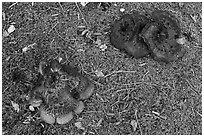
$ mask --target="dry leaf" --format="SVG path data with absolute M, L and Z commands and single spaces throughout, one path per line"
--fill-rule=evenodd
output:
M 132 120 L 131 122 L 132 128 L 133 126 L 133 131 L 136 131 L 137 125 L 137 124 L 136 120 Z
M 11 102 L 11 103 L 15 111 L 19 112 L 20 108 L 18 104 L 12 101 Z
M 8 29 L 8 33 L 11 33 L 15 31 L 15 29 L 14 25 L 10 25 L 10 27 Z
M 95 73 L 98 77 L 104 77 L 105 76 L 101 70 L 96 70 Z

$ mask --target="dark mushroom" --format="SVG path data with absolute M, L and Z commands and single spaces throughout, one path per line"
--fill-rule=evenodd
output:
M 52 60 L 47 63 L 43 62 L 44 63 L 40 63 L 39 72 L 43 75 L 44 79 L 42 82 L 41 86 L 34 89 L 31 93 L 30 104 L 35 107 L 40 107 L 39 111 L 41 119 L 47 123 L 52 124 L 56 123 L 61 124 L 65 124 L 69 122 L 73 117 L 73 113 L 74 113 L 78 114 L 82 112 L 84 108 L 84 103 L 79 100 L 83 99 L 87 99 L 93 92 L 94 87 L 90 80 L 77 71 L 78 70 L 73 67 L 65 64 L 63 65 L 59 62 L 56 60 Z M 45 69 L 46 67 L 47 71 L 43 69 Z
M 146 44 L 140 36 L 140 34 L 145 25 L 149 22 L 149 19 L 146 17 L 142 15 L 141 15 L 137 12 L 133 13 L 135 14 L 126 14 L 121 17 L 121 19 L 115 22 L 112 28 L 110 36 L 110 41 L 112 45 L 116 48 L 126 52 L 127 54 L 136 58 L 140 58 L 148 55 L 149 53 L 149 51 Z
M 152 17 L 154 21 L 162 25 L 168 29 L 173 29 L 175 32 L 175 34 L 176 32 L 175 37 L 179 38 L 178 37 L 180 34 L 181 33 L 180 24 L 176 17 L 171 14 L 168 11 L 156 10 L 153 12 L 152 13 Z
M 157 23 L 151 23 L 145 27 L 142 33 L 142 35 L 145 41 L 149 46 L 149 48 L 151 51 L 152 55 L 155 60 L 162 61 L 168 63 L 172 61 L 174 61 L 183 56 L 184 52 L 184 49 L 182 49 L 181 45 L 178 44 L 175 38 L 176 33 L 175 30 L 171 29 L 172 28 L 167 28 Z

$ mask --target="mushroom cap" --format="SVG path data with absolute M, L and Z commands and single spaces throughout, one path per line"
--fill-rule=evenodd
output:
M 177 37 L 179 36 L 181 31 L 180 26 L 180 24 L 177 18 L 171 14 L 169 13 L 171 12 L 160 10 L 156 10 L 152 12 L 152 17 L 154 21 L 160 24 L 161 24 L 168 29 L 173 29 L 175 32 Z
M 145 56 L 149 54 L 146 43 L 143 40 L 140 36 L 140 34 L 145 25 L 149 22 L 149 20 L 148 18 L 144 16 L 139 14 L 140 13 L 136 12 L 133 14 L 126 14 L 122 16 L 120 20 L 115 21 L 115 22 L 112 28 L 110 36 L 110 41 L 112 45 L 118 49 L 119 49 L 136 58 L 144 57 Z
M 73 112 L 69 112 L 69 113 L 62 115 L 57 116 L 56 121 L 58 124 L 66 124 L 73 119 Z
M 147 44 L 148 44 L 149 48 L 151 51 L 152 55 L 155 60 L 162 61 L 168 63 L 172 61 L 174 61 L 183 56 L 185 52 L 183 48 L 177 42 L 175 38 L 175 35 L 177 35 L 177 32 L 174 30 L 170 28 L 167 28 L 160 24 L 156 23 L 151 23 L 147 25 L 146 26 L 143 30 L 142 35 L 142 36 Z
M 41 106 L 39 110 L 41 119 L 47 123 L 50 124 L 54 124 L 55 122 L 55 115 L 54 115 L 50 113 L 48 113 L 50 112 L 46 110 L 44 106 Z
M 33 106 L 40 106 L 39 112 L 42 120 L 49 124 L 54 124 L 55 122 L 59 124 L 65 124 L 69 122 L 73 117 L 73 112 L 77 113 L 78 114 L 82 112 L 84 108 L 84 103 L 79 100 L 84 99 L 86 99 L 91 96 L 93 92 L 94 86 L 89 79 L 84 76 L 77 71 L 74 67 L 67 65 L 63 64 L 65 65 L 60 64 L 57 60 L 52 60 L 47 63 L 40 63 L 40 65 L 39 69 L 43 69 L 44 68 L 48 69 L 47 71 L 43 70 L 42 70 L 44 78 L 44 80 L 41 85 L 41 86 L 36 88 L 36 89 L 31 92 L 31 96 L 30 103 L 35 105 Z M 78 98 L 76 100 L 75 96 L 71 93 L 74 91 L 78 94 Z M 45 67 L 41 67 L 42 65 L 47 66 Z M 74 72 L 71 71 L 74 70 Z
M 110 41 L 113 45 L 115 47 L 119 49 L 124 49 L 125 47 L 123 45 L 126 41 L 131 40 L 129 39 L 133 37 L 134 26 L 134 22 L 131 15 L 127 14 L 123 15 L 120 19 L 121 20 L 116 20 L 112 28 L 111 27 Z
M 83 102 L 81 101 L 80 100 L 77 104 L 77 106 L 74 111 L 76 114 L 80 114 L 84 109 L 84 107 L 85 107 Z
M 83 100 L 89 98 L 93 93 L 94 89 L 94 85 L 89 79 L 85 77 L 81 77 L 80 83 L 79 84 L 76 89 L 78 92 L 81 100 L 82 99 Z

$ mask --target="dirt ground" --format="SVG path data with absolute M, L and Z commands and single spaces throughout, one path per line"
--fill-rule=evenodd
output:
M 54 134 L 67 135 L 87 134 L 112 135 L 127 134 L 138 135 L 142 134 L 151 135 L 193 135 L 202 134 L 202 62 L 202 3 L 100 3 L 90 3 L 83 5 L 85 3 L 4 3 L 2 5 L 2 107 L 2 134 L 19 134 L 39 135 Z M 125 13 L 130 13 L 134 10 L 138 11 L 144 14 L 149 14 L 156 9 L 167 10 L 179 19 L 183 35 L 187 40 L 184 45 L 187 51 L 183 58 L 177 61 L 168 64 L 160 63 L 148 57 L 137 59 L 131 58 L 120 52 L 110 44 L 109 39 L 110 29 L 116 19 Z M 77 67 L 95 83 L 95 90 L 93 95 L 85 101 L 85 110 L 80 114 L 75 116 L 68 124 L 62 125 L 55 124 L 49 125 L 41 120 L 37 108 L 30 108 L 27 100 L 29 91 L 33 80 L 37 78 L 39 61 L 53 58 L 60 58 L 63 63 L 70 63 Z

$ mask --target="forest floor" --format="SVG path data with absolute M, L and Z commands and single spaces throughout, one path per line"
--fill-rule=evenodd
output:
M 36 134 L 58 134 L 63 135 L 68 134 L 72 135 L 81 134 L 117 135 L 121 134 L 126 135 L 126 134 L 169 135 L 195 135 L 202 134 L 202 26 L 202 3 L 125 3 L 89 3 L 85 5 L 82 3 L 4 3 L 2 5 L 2 68 L 2 134 Z M 167 10 L 177 17 L 180 22 L 183 36 L 188 40 L 184 45 L 187 51 L 183 58 L 175 62 L 165 64 L 157 62 L 150 58 L 145 57 L 140 59 L 130 58 L 116 49 L 110 44 L 109 39 L 110 29 L 116 19 L 125 13 L 129 13 L 135 10 L 145 14 L 149 14 L 156 9 Z M 80 114 L 75 116 L 68 124 L 62 125 L 55 124 L 49 125 L 41 120 L 37 109 L 31 109 L 27 100 L 31 84 L 22 80 L 26 78 L 30 82 L 37 77 L 39 61 L 54 58 L 60 58 L 64 63 L 69 62 L 76 66 L 91 79 L 95 82 L 95 90 L 93 95 L 85 101 L 85 110 Z M 87 32 L 84 37 L 80 34 Z

